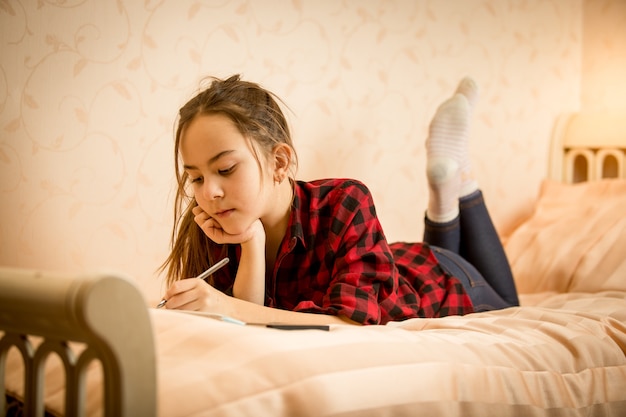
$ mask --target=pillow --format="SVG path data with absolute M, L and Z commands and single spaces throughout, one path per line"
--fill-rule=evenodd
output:
M 544 179 L 534 213 L 513 231 L 504 244 L 520 294 L 550 291 L 563 292 L 595 292 L 607 290 L 617 290 L 626 291 L 626 179 L 606 179 L 587 183 L 567 184 Z

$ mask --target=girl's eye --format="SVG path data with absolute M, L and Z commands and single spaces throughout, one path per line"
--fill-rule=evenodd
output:
M 228 175 L 235 171 L 236 165 L 233 165 L 227 168 L 218 170 L 218 173 L 221 175 Z
M 194 177 L 196 178 L 190 177 L 189 179 L 190 183 L 200 183 L 202 181 L 202 177 Z

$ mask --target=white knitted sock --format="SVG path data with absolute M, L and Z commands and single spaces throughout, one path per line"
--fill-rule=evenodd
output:
M 478 99 L 479 91 L 478 86 L 472 78 L 468 77 L 464 77 L 459 83 L 455 92 L 455 94 L 461 94 L 465 96 L 472 111 Z
M 465 141 L 465 155 L 460 167 L 461 183 L 459 194 L 459 197 L 463 197 L 472 193 L 478 189 L 478 185 L 473 177 L 471 167 L 471 162 L 469 156 L 469 151 L 467 145 L 467 141 Z M 479 93 L 479 88 L 475 81 L 469 77 L 464 77 L 459 83 L 455 92 L 455 94 L 462 94 L 467 99 L 469 106 L 469 111 L 468 118 L 471 118 L 474 107 L 478 99 Z M 471 120 L 468 120 L 468 132 Z
M 429 129 L 429 135 L 426 141 L 427 159 L 427 177 L 430 190 L 426 216 L 432 221 L 442 223 L 453 220 L 459 213 L 458 201 L 461 185 L 461 168 L 465 165 L 467 157 L 467 142 L 469 131 L 469 103 L 463 94 L 456 94 L 439 106 L 431 122 Z

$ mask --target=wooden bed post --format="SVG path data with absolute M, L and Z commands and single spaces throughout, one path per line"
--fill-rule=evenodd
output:
M 24 406 L 29 415 L 43 415 L 43 368 L 47 357 L 53 352 L 61 358 L 66 372 L 66 415 L 84 415 L 84 391 L 86 367 L 93 359 L 101 361 L 104 381 L 104 407 L 106 416 L 156 416 L 156 356 L 152 325 L 146 304 L 139 290 L 129 279 L 112 274 L 74 276 L 0 267 L 0 329 L 4 334 L 0 335 L 0 407 L 4 408 L 4 367 L 8 350 L 14 345 L 21 352 L 25 363 L 25 383 Z M 80 342 L 87 345 L 86 349 L 76 358 L 66 342 Z M 35 347 L 27 340 L 30 335 L 44 338 L 43 342 Z

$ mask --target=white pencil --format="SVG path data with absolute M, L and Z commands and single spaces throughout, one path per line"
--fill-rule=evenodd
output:
M 196 277 L 198 279 L 204 280 L 212 274 L 224 266 L 229 262 L 229 258 L 224 258 L 218 262 Z M 163 299 L 159 303 L 156 307 L 157 308 L 161 308 L 166 304 L 167 300 Z

